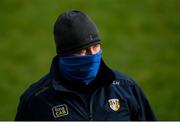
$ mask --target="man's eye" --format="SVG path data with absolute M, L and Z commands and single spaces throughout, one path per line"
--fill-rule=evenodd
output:
M 100 46 L 101 45 L 97 44 L 92 47 L 95 49 L 96 49 L 100 47 Z
M 99 45 L 101 44 L 97 44 L 93 46 L 96 48 L 101 46 Z
M 79 54 L 82 55 L 86 53 L 86 50 L 81 50 L 79 51 L 75 54 Z

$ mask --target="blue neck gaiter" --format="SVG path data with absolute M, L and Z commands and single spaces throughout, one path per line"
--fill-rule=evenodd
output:
M 94 80 L 98 72 L 100 66 L 102 50 L 101 50 L 97 53 L 92 55 L 78 56 L 72 56 L 60 57 L 59 64 L 60 70 L 66 79 L 70 80 L 71 81 L 81 82 L 87 85 L 93 80 Z

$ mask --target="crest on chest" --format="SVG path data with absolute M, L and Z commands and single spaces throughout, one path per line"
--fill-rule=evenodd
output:
M 110 108 L 114 111 L 118 111 L 120 108 L 120 103 L 119 99 L 118 99 L 112 98 L 114 99 L 109 99 L 108 101 Z

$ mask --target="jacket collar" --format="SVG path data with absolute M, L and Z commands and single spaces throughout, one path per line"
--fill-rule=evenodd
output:
M 100 68 L 96 77 L 95 80 L 94 80 L 87 86 L 83 84 L 67 80 L 64 76 L 60 73 L 58 63 L 59 59 L 58 55 L 56 56 L 55 56 L 52 62 L 51 68 L 50 71 L 50 76 L 51 76 L 53 80 L 52 83 L 52 88 L 53 86 L 54 90 L 59 91 L 69 92 L 76 91 L 93 91 L 98 88 L 110 83 L 111 82 L 115 79 L 115 76 L 112 70 L 104 63 L 103 59 L 101 59 L 101 61 Z

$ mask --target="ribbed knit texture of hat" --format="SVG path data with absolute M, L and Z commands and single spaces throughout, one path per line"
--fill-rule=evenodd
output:
M 93 44 L 98 43 L 100 42 L 100 38 L 97 27 L 96 26 L 94 22 L 85 14 L 80 11 L 74 10 L 70 11 L 67 11 L 61 14 L 57 19 L 54 26 L 54 36 L 56 47 L 56 52 L 61 55 L 61 54 L 65 54 L 74 52 L 85 48 Z

